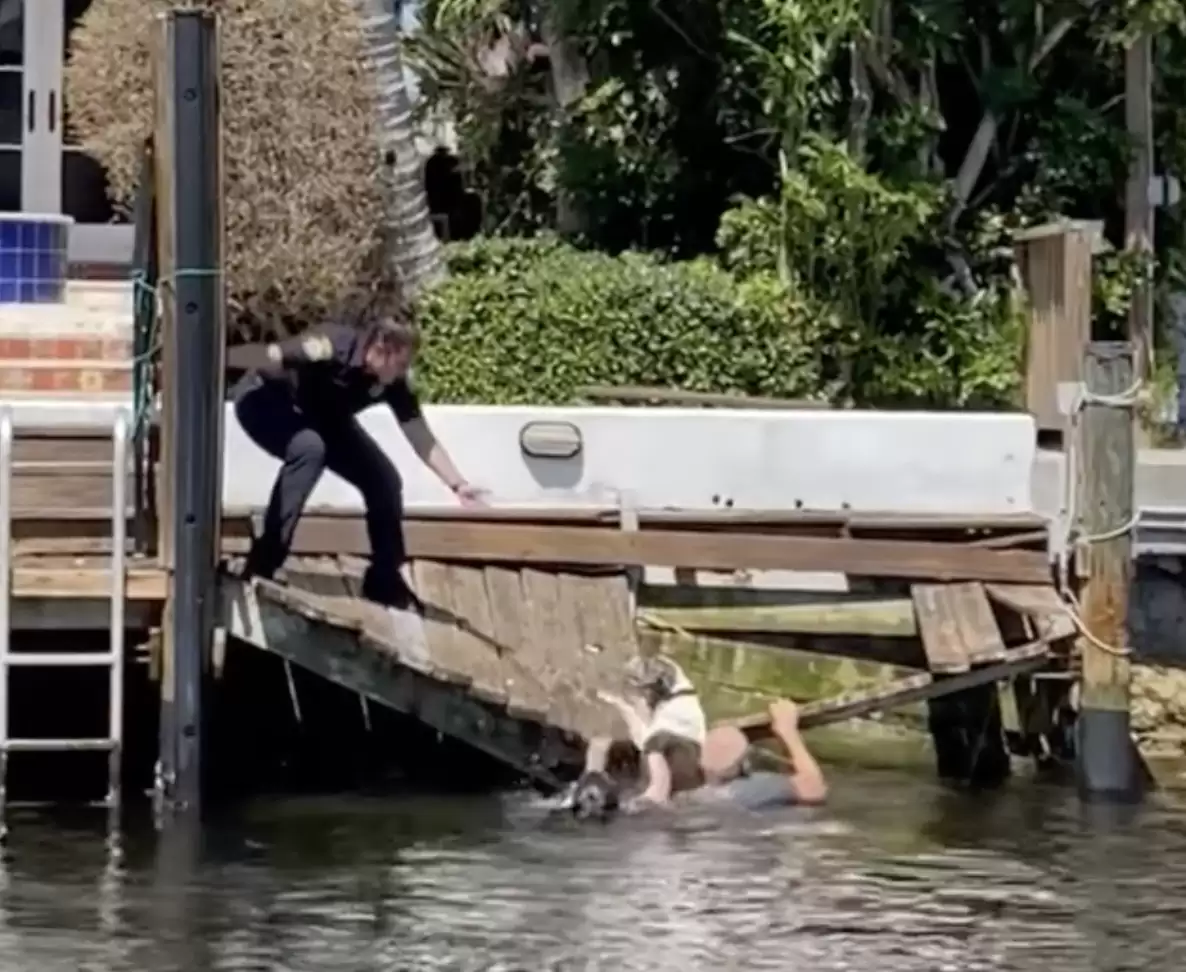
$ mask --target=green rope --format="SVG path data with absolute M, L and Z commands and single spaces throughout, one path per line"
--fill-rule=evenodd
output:
M 177 269 L 164 280 L 158 279 L 155 284 L 150 283 L 146 271 L 136 270 L 132 276 L 134 320 L 132 367 L 133 371 L 133 435 L 139 435 L 150 415 L 154 390 L 151 386 L 152 364 L 160 350 L 159 331 L 160 320 L 157 311 L 157 299 L 164 288 L 179 280 L 190 278 L 218 278 L 224 273 L 221 268 L 190 267 Z

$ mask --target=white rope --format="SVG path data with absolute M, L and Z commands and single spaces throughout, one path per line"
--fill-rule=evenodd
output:
M 1067 437 L 1066 462 L 1064 469 L 1064 505 L 1063 544 L 1059 556 L 1057 576 L 1059 593 L 1066 603 L 1066 610 L 1080 635 L 1101 651 L 1116 657 L 1128 657 L 1132 648 L 1112 645 L 1101 639 L 1090 630 L 1082 615 L 1082 606 L 1069 584 L 1069 555 L 1072 550 L 1081 551 L 1093 545 L 1119 539 L 1134 532 L 1140 521 L 1139 509 L 1125 522 L 1107 530 L 1094 534 L 1078 533 L 1076 527 L 1077 514 L 1075 488 L 1077 469 L 1081 412 L 1089 405 L 1129 409 L 1134 408 L 1145 400 L 1145 383 L 1139 379 L 1126 390 L 1117 394 L 1103 394 L 1092 392 L 1081 382 L 1069 412 L 1069 433 Z

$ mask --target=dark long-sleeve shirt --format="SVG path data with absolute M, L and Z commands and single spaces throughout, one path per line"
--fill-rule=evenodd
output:
M 233 368 L 246 368 L 251 373 L 243 388 L 255 387 L 260 383 L 281 383 L 290 389 L 296 406 L 312 419 L 328 423 L 350 417 L 375 404 L 386 402 L 399 422 L 404 423 L 421 417 L 421 407 L 417 396 L 405 378 L 385 385 L 365 368 L 365 352 L 370 339 L 368 332 L 345 324 L 328 322 L 274 344 L 239 346 L 228 351 L 228 365 Z

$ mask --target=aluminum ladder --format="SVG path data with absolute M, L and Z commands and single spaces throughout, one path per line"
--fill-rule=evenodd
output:
M 130 420 L 125 408 L 116 409 L 111 428 L 113 469 L 111 532 L 110 636 L 108 650 L 101 652 L 15 652 L 11 650 L 13 579 L 12 510 L 15 425 L 12 408 L 0 405 L 0 816 L 7 805 L 7 775 L 9 754 L 16 752 L 60 753 L 90 751 L 108 753 L 108 791 L 102 803 L 114 810 L 119 804 L 123 740 L 128 488 L 130 441 Z M 100 738 L 13 738 L 10 726 L 10 673 L 16 667 L 68 668 L 99 667 L 109 669 L 108 734 Z

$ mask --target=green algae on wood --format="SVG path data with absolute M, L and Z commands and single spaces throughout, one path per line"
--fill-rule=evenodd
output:
M 873 637 L 916 638 L 918 630 L 913 603 L 908 599 L 750 606 L 735 605 L 648 609 L 642 619 L 662 627 L 690 632 L 719 632 L 821 635 L 861 635 Z

